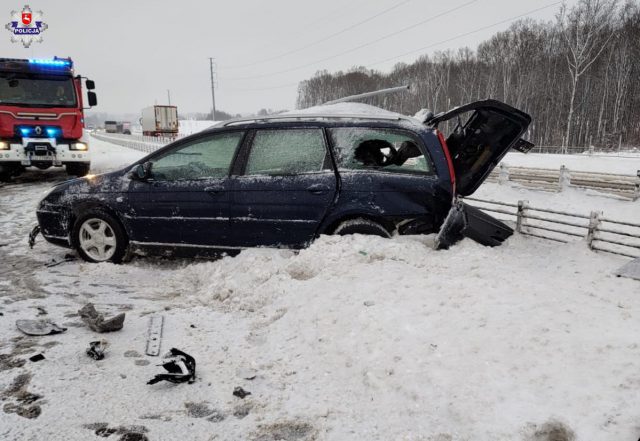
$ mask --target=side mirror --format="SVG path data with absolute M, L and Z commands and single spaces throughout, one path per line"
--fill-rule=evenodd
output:
M 94 90 L 95 88 L 95 82 L 92 80 L 87 79 L 85 83 L 85 86 L 87 90 Z
M 87 91 L 88 103 L 90 107 L 92 107 L 97 105 L 97 97 L 95 93 L 90 91 L 88 93 Z
M 152 163 L 148 161 L 147 162 L 140 164 L 136 166 L 133 172 L 133 177 L 141 181 L 147 181 L 151 176 Z

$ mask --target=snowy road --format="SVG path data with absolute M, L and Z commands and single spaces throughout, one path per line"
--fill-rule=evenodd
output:
M 34 173 L 0 189 L 3 234 L 0 240 L 0 364 L 0 440 L 98 440 L 95 431 L 116 430 L 110 439 L 124 438 L 127 433 L 144 433 L 149 440 L 454 440 L 571 440 L 631 440 L 640 437 L 640 370 L 640 283 L 611 275 L 626 259 L 589 252 L 583 242 L 564 245 L 515 236 L 500 248 L 488 249 L 467 240 L 448 251 L 435 252 L 428 247 L 429 237 L 405 237 L 388 240 L 366 237 L 323 237 L 308 249 L 297 253 L 281 250 L 248 250 L 236 257 L 206 262 L 136 259 L 127 265 L 89 264 L 75 260 L 47 268 L 48 261 L 62 262 L 67 251 L 39 241 L 33 251 L 26 246 L 26 236 L 34 221 L 34 207 L 45 190 L 65 174 L 53 172 L 42 183 Z M 144 356 L 147 325 L 151 314 L 165 315 L 162 353 L 175 346 L 196 357 L 198 379 L 194 385 L 144 384 L 160 370 L 158 358 Z M 501 200 L 526 197 L 547 206 L 564 203 L 582 212 L 601 207 L 614 218 L 637 218 L 639 204 L 574 191 L 561 195 L 495 185 L 482 186 L 481 196 Z M 85 328 L 75 312 L 90 300 L 100 311 L 127 313 L 124 330 L 102 336 Z M 25 337 L 15 328 L 15 319 L 46 317 L 68 328 L 67 333 L 46 337 Z M 95 141 L 96 170 L 103 171 L 134 160 L 140 153 Z M 84 354 L 89 342 L 104 337 L 110 344 L 105 360 L 95 361 Z M 38 418 L 19 417 L 16 410 L 40 406 Z M 253 393 L 243 400 L 231 395 L 237 385 Z M 34 363 L 27 358 L 41 351 L 47 359 Z M 243 379 L 247 370 L 256 372 L 253 380 Z

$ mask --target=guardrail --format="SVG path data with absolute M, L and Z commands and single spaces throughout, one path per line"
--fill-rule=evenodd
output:
M 584 240 L 589 249 L 635 258 L 640 257 L 640 223 L 615 220 L 604 216 L 602 212 L 594 211 L 587 215 L 531 206 L 527 201 L 519 201 L 515 204 L 475 198 L 464 198 L 476 207 L 484 211 L 497 214 L 496 218 L 501 220 L 515 223 L 515 230 L 521 234 L 564 243 L 570 242 L 577 239 Z
M 630 199 L 635 201 L 640 198 L 640 170 L 635 175 L 630 175 L 594 172 L 571 171 L 567 167 L 563 166 L 558 170 L 528 167 L 510 167 L 501 163 L 489 176 L 487 180 L 500 183 L 515 182 L 527 186 L 552 191 L 561 191 L 566 187 L 572 187 L 588 189 L 611 194 Z
M 91 135 L 97 139 L 119 145 L 141 151 L 148 153 L 155 151 L 176 140 L 185 136 L 179 134 L 174 137 L 156 137 L 133 134 L 129 135 L 99 132 L 92 132 Z

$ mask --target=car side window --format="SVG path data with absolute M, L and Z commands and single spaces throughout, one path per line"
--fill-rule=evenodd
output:
M 322 171 L 325 167 L 325 159 L 327 152 L 322 129 L 288 129 L 286 130 L 258 130 L 254 137 L 245 170 L 245 175 L 287 175 Z
M 353 127 L 329 129 L 330 138 L 334 148 L 338 169 L 359 170 L 378 170 L 390 172 L 401 173 L 434 174 L 431 160 L 423 154 L 419 147 L 419 141 L 414 137 L 406 132 L 388 129 L 384 129 Z
M 152 164 L 152 176 L 154 180 L 170 181 L 185 180 L 193 180 L 211 178 L 222 178 L 228 176 L 235 152 L 243 137 L 244 132 L 233 132 L 212 135 L 205 138 L 196 140 L 169 151 L 158 157 L 151 159 Z

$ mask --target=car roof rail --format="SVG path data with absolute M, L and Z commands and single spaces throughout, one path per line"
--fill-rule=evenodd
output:
M 398 120 L 416 121 L 410 117 L 402 115 L 382 115 L 360 114 L 284 114 L 278 115 L 233 119 L 222 123 L 223 127 L 239 124 L 253 122 L 267 122 L 281 120 L 292 120 L 299 121 L 323 119 L 328 120 L 350 119 L 371 120 L 400 121 Z

